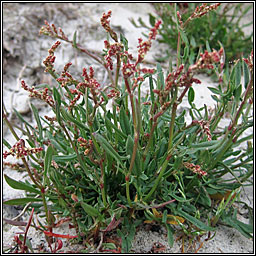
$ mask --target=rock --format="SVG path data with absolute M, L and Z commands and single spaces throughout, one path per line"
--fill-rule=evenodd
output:
M 17 95 L 16 94 L 15 100 L 13 104 L 13 106 L 20 114 L 24 114 L 24 115 L 29 113 L 31 111 L 29 105 L 29 98 L 27 94 L 24 94 L 23 92 L 21 93 Z

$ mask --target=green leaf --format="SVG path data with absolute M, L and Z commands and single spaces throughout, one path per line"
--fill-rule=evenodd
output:
M 113 243 L 102 243 L 102 247 L 105 249 L 112 249 L 112 250 L 116 249 L 116 245 Z
M 126 114 L 123 105 L 120 109 L 120 125 L 122 130 L 124 134 L 128 135 L 131 134 L 131 129 L 128 115 Z
M 237 85 L 238 87 L 241 81 L 241 63 L 239 60 L 238 63 L 236 65 L 235 80 L 235 85 L 237 89 Z
M 35 128 L 25 120 L 19 112 L 14 108 L 13 111 L 14 111 L 16 116 L 20 119 L 21 122 L 26 124 L 28 126 L 33 130 L 35 130 Z
M 249 74 L 249 70 L 247 65 L 243 60 L 243 68 L 244 82 L 244 88 L 246 89 L 249 82 L 250 76 Z
M 194 100 L 195 97 L 195 93 L 193 88 L 191 87 L 190 86 L 188 93 L 188 100 L 190 104 L 191 105 Z
M 94 134 L 95 138 L 100 144 L 109 155 L 110 155 L 118 162 L 123 166 L 124 166 L 124 164 L 122 160 L 124 160 L 128 158 L 126 157 L 121 157 L 114 149 L 111 145 L 102 135 L 95 133 Z
M 132 245 L 132 242 L 134 238 L 136 230 L 136 221 L 133 223 L 129 223 L 129 221 L 125 218 L 122 226 L 122 230 L 121 232 L 118 228 L 117 233 L 120 238 L 121 236 L 122 242 L 122 253 L 129 253 L 131 249 Z
M 127 135 L 123 133 L 123 132 L 119 130 L 117 126 L 111 122 L 109 118 L 108 119 L 106 115 L 105 117 L 106 126 L 107 124 L 110 128 L 111 127 L 115 130 L 117 134 L 121 136 L 123 138 L 127 138 Z
M 231 83 L 232 81 L 236 89 L 239 84 L 240 84 L 241 80 L 241 65 L 239 59 L 238 61 L 234 66 L 231 73 L 230 77 Z
M 120 34 L 120 40 L 123 45 L 124 45 L 125 49 L 125 51 L 128 51 L 128 41 L 121 32 Z
M 211 98 L 217 102 L 221 102 L 221 100 L 215 95 L 211 95 Z
M 239 102 L 241 96 L 242 90 L 242 85 L 241 84 L 234 90 L 233 94 L 236 102 Z
M 141 112 L 140 105 L 138 102 L 137 98 L 136 100 L 135 109 L 136 115 L 137 127 L 137 131 L 139 135 L 140 131 L 140 130 L 142 126 Z
M 162 68 L 160 64 L 161 63 L 157 63 L 157 88 L 160 89 L 164 88 L 165 84 L 164 79 Z
M 73 45 L 76 49 L 77 47 L 77 31 L 75 31 L 73 35 Z
M 93 217 L 97 217 L 101 215 L 99 211 L 94 207 L 84 202 L 81 202 L 81 205 L 84 210 L 89 216 Z
M 223 94 L 222 93 L 219 89 L 212 87 L 207 87 L 209 90 L 215 94 L 221 95 L 225 95 Z
M 53 89 L 53 94 L 56 105 L 55 103 L 55 110 L 56 118 L 59 123 L 61 122 L 60 115 L 60 110 L 61 100 L 61 96 L 55 87 Z
M 24 190 L 32 193 L 41 194 L 41 192 L 33 187 L 32 186 L 20 181 L 17 181 L 9 177 L 5 174 L 4 175 L 5 179 L 8 185 L 13 188 L 16 189 L 20 190 Z
M 206 44 L 206 48 L 208 52 L 211 52 L 212 51 L 208 41 L 207 39 Z
M 131 157 L 133 153 L 133 149 L 134 141 L 130 135 L 127 137 L 126 146 L 126 151 L 127 155 L 129 155 L 131 160 Z M 138 175 L 139 177 L 141 170 L 141 163 L 139 153 L 137 149 L 135 160 L 135 163 L 133 167 L 133 169 L 135 169 L 137 177 Z
M 155 17 L 151 14 L 149 12 L 149 21 L 151 26 L 154 27 L 155 26 L 156 18 L 157 17 Z
M 39 132 L 39 140 L 42 141 L 43 137 L 42 132 L 42 128 L 43 130 L 39 115 L 38 110 L 31 102 L 31 107 L 34 114 L 34 116 L 36 120 Z
M 221 220 L 227 224 L 231 226 L 237 230 L 243 235 L 248 238 L 252 238 L 252 235 L 249 233 L 253 233 L 253 226 L 251 225 L 246 224 L 236 219 L 231 216 L 226 216 Z
M 77 125 L 80 128 L 86 130 L 88 130 L 87 126 L 86 126 L 81 122 L 80 122 L 73 117 L 68 113 L 67 112 L 62 106 L 60 109 L 60 111 L 63 117 L 66 121 L 70 121 Z
M 189 47 L 189 42 L 185 32 L 182 30 L 180 30 L 180 33 L 182 41 L 186 44 L 185 45 Z
M 190 43 L 193 48 L 197 47 L 196 46 L 196 42 L 194 37 L 192 35 L 190 38 Z
M 154 91 L 153 93 L 154 88 L 152 74 L 150 77 L 149 75 L 149 79 L 150 91 L 150 96 L 152 104 L 154 101 L 155 103 L 154 96 Z
M 178 211 L 177 209 L 177 215 L 179 215 L 186 219 L 188 221 L 195 225 L 197 227 L 201 229 L 201 230 L 210 231 L 214 231 L 215 229 L 215 228 L 208 226 L 196 218 L 183 211 L 179 209 Z
M 3 140 L 3 143 L 9 150 L 12 146 L 8 143 L 10 142 L 7 142 L 4 138 Z
M 41 198 L 37 198 L 33 197 L 34 198 L 27 197 L 25 198 L 21 198 L 8 200 L 3 202 L 4 204 L 11 205 L 21 205 L 26 204 L 30 202 L 42 202 L 42 199 Z
M 53 150 L 52 146 L 49 146 L 47 149 L 44 161 L 44 175 L 46 178 L 49 168 L 50 168 L 53 154 Z
M 203 142 L 195 144 L 191 144 L 190 149 L 187 151 L 190 153 L 194 153 L 200 150 L 212 150 L 217 148 L 223 143 L 222 139 L 218 140 L 215 140 Z
M 203 188 L 205 187 L 201 187 L 199 193 L 200 194 L 199 201 L 200 203 L 207 206 L 207 207 L 211 207 L 211 200 L 208 193 L 207 193 L 206 189 Z
M 174 241 L 174 236 L 173 238 L 174 231 L 170 225 L 168 224 L 166 224 L 167 232 L 168 239 L 168 243 L 170 247 L 173 247 Z

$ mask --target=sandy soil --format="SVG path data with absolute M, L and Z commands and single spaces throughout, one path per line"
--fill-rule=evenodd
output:
M 78 33 L 78 41 L 87 48 L 100 51 L 103 47 L 104 33 L 103 29 L 99 26 L 102 13 L 112 9 L 111 24 L 124 34 L 128 39 L 131 52 L 136 52 L 137 39 L 145 29 L 135 29 L 129 20 L 132 16 L 136 21 L 140 16 L 144 21 L 148 21 L 148 12 L 154 12 L 152 5 L 148 3 L 59 3 L 54 4 L 34 3 L 4 3 L 3 8 L 3 45 L 4 49 L 3 84 L 3 101 L 8 112 L 12 113 L 12 107 L 16 108 L 29 122 L 34 123 L 29 105 L 28 94 L 20 89 L 20 79 L 24 79 L 30 85 L 46 82 L 53 83 L 43 72 L 42 60 L 46 57 L 47 51 L 55 40 L 42 36 L 37 36 L 40 29 L 45 19 L 59 27 L 59 25 L 70 39 L 76 29 Z M 203 245 L 199 252 L 204 253 L 253 253 L 253 241 L 244 237 L 237 231 L 220 225 L 215 237 Z M 163 227 L 155 231 L 140 227 L 136 233 L 132 249 L 132 253 L 149 253 L 154 243 L 158 242 L 166 247 L 165 253 L 180 253 L 181 241 L 177 241 L 171 249 L 168 244 L 166 231 Z M 92 60 L 84 56 L 79 58 L 69 45 L 64 43 L 61 51 L 57 53 L 56 68 L 63 69 L 63 63 L 73 60 L 75 64 L 70 72 L 77 72 L 77 67 L 81 68 L 93 64 Z M 209 77 L 199 75 L 203 83 L 195 88 L 196 94 L 195 104 L 201 104 L 206 101 L 209 106 L 214 106 L 214 102 L 210 96 L 207 86 L 215 86 Z M 21 229 L 4 223 L 3 228 L 3 246 L 9 246 L 13 237 Z M 22 196 L 21 191 L 10 188 L 3 180 L 3 200 Z M 45 243 L 43 237 L 31 228 L 28 235 L 34 244 Z M 20 212 L 20 208 L 5 207 L 3 216 L 9 219 L 14 217 Z M 153 61 L 154 56 L 165 50 L 154 43 L 153 50 L 147 57 L 147 61 Z M 19 179 L 25 179 L 24 175 L 5 167 L 3 171 L 11 177 Z M 3 136 L 10 144 L 14 144 L 15 140 L 4 124 L 3 129 Z M 49 112 L 46 105 L 38 101 L 33 100 L 33 104 L 38 108 L 41 114 Z M 253 201 L 252 188 L 249 188 L 243 196 L 251 206 Z M 68 229 L 68 225 L 64 225 L 55 232 L 74 234 L 73 230 Z M 96 72 L 99 80 L 103 80 L 106 74 L 101 68 L 96 66 Z M 64 241 L 64 250 L 76 250 L 77 245 L 71 245 Z M 15 163 L 15 159 L 7 159 Z M 13 117 L 12 121 L 18 121 Z M 186 102 L 183 107 L 186 108 Z M 248 20 L 252 19 L 251 15 Z

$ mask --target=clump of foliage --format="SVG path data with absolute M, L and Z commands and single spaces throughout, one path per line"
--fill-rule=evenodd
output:
M 219 6 L 216 10 L 205 15 L 191 17 L 191 13 L 197 8 L 199 13 L 203 13 L 200 11 L 207 6 L 207 4 L 193 3 L 178 3 L 177 6 L 172 3 L 153 3 L 157 15 L 149 14 L 149 21 L 151 25 L 154 24 L 156 19 L 161 19 L 163 23 L 159 31 L 160 37 L 159 42 L 169 45 L 175 51 L 177 44 L 177 33 L 178 29 L 176 21 L 176 11 L 178 10 L 182 18 L 187 37 L 189 41 L 189 45 L 191 64 L 197 56 L 197 53 L 205 48 L 205 45 L 209 44 L 213 49 L 219 49 L 220 41 L 225 50 L 226 60 L 231 61 L 249 54 L 253 44 L 253 31 L 249 36 L 244 33 L 243 29 L 251 25 L 254 21 L 241 25 L 241 21 L 248 13 L 252 7 L 252 4 L 244 8 L 244 3 L 225 3 L 223 7 Z M 139 26 L 133 19 L 132 22 L 136 27 L 140 26 L 149 28 L 141 18 L 138 20 Z M 169 50 L 166 55 L 162 60 L 166 59 L 172 54 Z M 208 10 L 204 10 L 208 12 L 209 8 L 208 4 Z
M 224 49 L 206 51 L 200 54 L 193 64 L 189 63 L 188 55 L 180 56 L 183 46 L 190 47 L 179 13 L 176 14 L 177 38 L 177 62 L 175 68 L 170 67 L 165 77 L 161 64 L 157 63 L 155 68 L 143 68 L 143 61 L 161 27 L 161 21 L 156 21 L 146 40 L 138 39 L 138 55 L 134 58 L 129 52 L 128 41 L 122 34 L 118 35 L 110 26 L 111 11 L 102 15 L 101 24 L 108 34 L 102 57 L 95 55 L 77 43 L 76 32 L 70 41 L 61 29 L 46 22 L 39 33 L 70 43 L 78 51 L 86 54 L 95 60 L 107 70 L 109 77 L 109 84 L 101 84 L 95 77 L 93 67 L 83 68 L 80 78 L 73 77 L 69 70 L 72 63 L 67 63 L 61 72 L 54 69 L 55 53 L 61 45 L 60 40 L 54 43 L 44 61 L 45 69 L 56 82 L 53 88 L 46 84 L 30 87 L 22 80 L 21 85 L 23 89 L 30 92 L 30 96 L 45 101 L 52 110 L 53 116 L 41 116 L 35 106 L 31 104 L 32 109 L 37 125 L 36 129 L 15 110 L 17 116 L 24 126 L 18 127 L 23 134 L 23 138 L 19 138 L 5 110 L 3 114 L 4 120 L 17 141 L 12 147 L 5 139 L 4 144 L 10 149 L 4 152 L 4 159 L 11 155 L 21 159 L 30 179 L 25 182 L 17 181 L 5 175 L 6 182 L 13 188 L 26 191 L 26 197 L 8 200 L 3 203 L 11 205 L 24 205 L 31 215 L 25 234 L 26 236 L 30 225 L 45 235 L 52 253 L 62 248 L 61 238 L 66 238 L 85 245 L 84 252 L 129 252 L 138 224 L 160 224 L 166 227 L 170 246 L 173 246 L 175 227 L 179 226 L 191 243 L 206 234 L 209 240 L 218 222 L 237 229 L 245 236 L 250 238 L 253 231 L 252 224 L 245 224 L 238 220 L 236 204 L 242 203 L 239 198 L 242 187 L 250 184 L 250 178 L 253 172 L 253 150 L 250 141 L 252 135 L 242 137 L 243 132 L 253 126 L 253 119 L 250 115 L 253 87 L 253 52 L 246 58 L 237 60 L 232 70 L 225 69 L 224 58 Z M 214 111 L 209 109 L 206 102 L 203 108 L 198 108 L 194 102 L 196 92 L 192 85 L 202 83 L 196 77 L 197 73 L 207 69 L 214 70 L 220 80 L 217 88 L 208 87 L 216 104 Z M 72 223 L 71 227 L 76 229 L 77 236 L 55 233 L 54 229 L 66 220 Z M 190 105 L 189 114 L 193 122 L 186 124 L 185 119 L 186 111 L 178 112 L 186 94 Z M 17 250 L 29 252 L 30 248 L 20 238 L 16 237 Z M 219 127 L 219 123 L 230 109 L 230 124 L 226 127 Z M 32 217 L 35 213 L 45 217 L 46 223 L 35 224 Z M 192 14 L 202 16 L 207 9 L 204 4 L 199 13 L 198 8 Z M 239 144 L 248 141 L 248 149 L 239 149 Z M 141 89 L 146 87 L 150 91 L 143 97 Z M 108 239 L 113 232 L 121 239 Z M 228 173 L 232 176 L 228 181 L 223 176 Z M 216 9 L 218 5 L 212 5 L 212 10 Z M 53 238 L 57 238 L 53 247 Z M 243 71 L 244 79 L 240 79 Z

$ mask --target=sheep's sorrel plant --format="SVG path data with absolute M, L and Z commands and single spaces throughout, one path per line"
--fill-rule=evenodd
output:
M 137 226 L 154 223 L 164 225 L 167 229 L 169 244 L 173 245 L 175 228 L 179 226 L 183 233 L 182 238 L 188 238 L 191 246 L 194 239 L 207 235 L 206 241 L 212 237 L 211 232 L 216 230 L 216 224 L 220 223 L 235 228 L 248 238 L 252 237 L 252 223 L 246 224 L 237 219 L 237 204 L 243 204 L 239 197 L 242 186 L 251 185 L 253 151 L 251 141 L 252 135 L 244 137 L 242 133 L 254 125 L 251 114 L 253 85 L 253 52 L 246 58 L 237 60 L 231 71 L 225 68 L 224 48 L 202 52 L 193 64 L 189 64 L 188 55 L 180 56 L 181 46 L 189 47 L 180 14 L 175 16 L 178 28 L 177 60 L 176 65 L 171 65 L 165 76 L 161 66 L 156 62 L 156 69 L 143 67 L 144 59 L 157 35 L 161 22 L 157 20 L 146 41 L 138 38 L 138 54 L 135 58 L 129 52 L 128 42 L 124 35 L 115 33 L 110 25 L 111 10 L 102 16 L 101 23 L 108 36 L 102 56 L 97 56 L 77 43 L 76 32 L 71 40 L 53 24 L 46 22 L 39 33 L 70 43 L 77 50 L 90 56 L 107 70 L 109 76 L 108 85 L 96 80 L 93 67 L 84 67 L 78 79 L 69 72 L 70 62 L 65 65 L 62 72 L 54 70 L 55 53 L 61 45 L 60 41 L 55 42 L 44 61 L 45 69 L 56 82 L 53 87 L 44 84 L 44 88 L 31 87 L 22 79 L 21 86 L 33 97 L 45 101 L 52 110 L 53 116 L 40 116 L 35 106 L 31 104 L 32 109 L 37 125 L 36 129 L 15 110 L 17 116 L 24 125 L 18 129 L 23 132 L 23 138 L 18 137 L 6 111 L 3 115 L 5 122 L 17 141 L 13 146 L 4 141 L 9 150 L 4 152 L 4 159 L 11 155 L 21 159 L 29 177 L 26 182 L 17 181 L 5 175 L 6 182 L 13 188 L 26 191 L 26 197 L 4 201 L 10 205 L 26 205 L 27 210 L 45 217 L 46 223 L 30 224 L 46 235 L 52 253 L 61 247 L 57 244 L 52 250 L 50 237 L 73 238 L 76 243 L 84 243 L 86 252 L 97 251 L 129 252 Z M 209 69 L 214 70 L 220 79 L 217 88 L 209 87 L 209 91 L 216 102 L 215 109 L 209 109 L 206 101 L 203 108 L 198 108 L 194 102 L 195 93 L 192 85 L 202 83 L 196 78 L 197 72 Z M 54 229 L 65 221 L 69 221 L 76 230 L 77 236 L 55 233 Z M 188 95 L 190 123 L 185 122 L 186 111 L 178 111 L 186 95 Z M 221 128 L 220 123 L 228 111 L 230 115 L 230 125 Z M 109 235 L 115 233 L 121 239 L 110 239 Z M 247 150 L 239 147 L 242 142 L 247 142 Z M 144 87 L 148 89 L 148 93 L 143 94 Z M 199 11 L 205 13 L 204 6 Z

